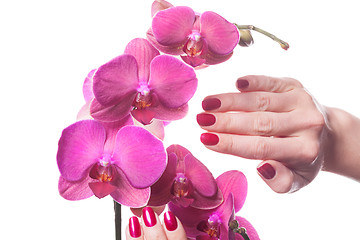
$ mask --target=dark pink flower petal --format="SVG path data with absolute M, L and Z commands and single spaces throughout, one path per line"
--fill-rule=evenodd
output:
M 99 121 L 104 122 L 112 122 L 120 120 L 129 115 L 132 108 L 132 104 L 136 94 L 135 92 L 129 94 L 125 96 L 121 102 L 115 105 L 105 106 L 101 105 L 97 100 L 98 99 L 93 99 L 90 104 L 90 113 L 93 118 Z
M 197 57 L 193 57 L 185 55 L 181 55 L 183 56 L 180 56 L 184 62 L 185 62 L 191 66 L 195 68 L 196 67 L 200 66 L 206 62 L 206 60 L 198 56 Z
M 151 8 L 151 14 L 152 18 L 158 11 L 164 10 L 168 8 L 172 7 L 174 6 L 170 3 L 164 0 L 155 0 L 152 5 Z
M 128 54 L 124 54 L 117 57 L 105 64 L 98 68 L 94 75 L 93 80 L 93 89 L 96 100 L 103 106 L 108 106 L 120 104 L 127 98 L 131 95 L 135 93 L 138 85 L 138 65 L 136 60 L 134 56 Z
M 89 186 L 94 194 L 94 195 L 100 199 L 110 194 L 116 190 L 117 189 L 116 186 L 113 185 L 107 182 L 93 182 L 89 183 Z
M 205 60 L 205 64 L 209 65 L 213 65 L 218 64 L 224 62 L 228 60 L 232 57 L 233 53 L 234 52 L 228 53 L 230 54 L 224 55 L 216 54 L 210 51 L 206 51 L 208 52 L 203 56 Z
M 73 200 L 71 201 L 78 200 L 82 200 L 90 197 L 94 195 L 92 191 L 89 187 L 89 182 L 95 181 L 88 176 L 78 181 L 68 181 L 62 177 L 60 176 L 59 180 L 58 185 L 59 192 L 62 197 L 68 200 Z
M 144 125 L 134 119 L 134 125 L 140 126 L 144 128 L 160 139 L 163 140 L 164 140 L 165 134 L 164 126 L 164 122 L 160 120 L 154 119 L 153 120 L 150 124 L 146 125 Z
M 191 34 L 193 26 L 195 19 L 195 13 L 191 8 L 183 6 L 174 7 L 158 12 L 154 17 L 152 23 L 152 30 L 154 35 L 156 39 L 161 45 L 170 46 L 170 45 L 179 46 L 186 42 L 188 35 Z
M 196 90 L 197 86 L 197 80 L 196 75 L 194 69 L 188 66 L 181 61 L 173 57 L 165 55 L 161 55 L 154 58 L 151 64 L 151 68 L 149 84 L 150 87 L 157 96 L 159 100 L 164 106 L 172 108 L 176 108 L 181 106 L 188 102 L 194 94 Z
M 150 186 L 160 178 L 166 167 L 167 161 L 166 153 L 162 142 L 148 131 L 141 127 L 135 126 L 124 126 L 118 133 L 116 139 L 115 148 L 113 154 L 114 163 L 124 172 L 132 186 L 139 188 L 145 188 Z
M 86 102 L 83 106 L 82 106 L 77 115 L 76 119 L 77 121 L 93 119 L 90 114 L 90 107 L 91 101 Z
M 216 54 L 226 55 L 232 52 L 237 45 L 239 41 L 240 36 L 236 26 L 225 19 L 216 13 L 215 12 L 207 11 L 202 14 L 200 18 L 201 30 L 201 34 L 206 40 L 208 44 L 209 49 Z
M 239 224 L 239 227 L 244 227 L 246 230 L 248 235 L 251 240 L 260 240 L 260 238 L 257 233 L 255 229 L 249 221 L 248 221 L 244 218 L 237 216 L 235 217 Z M 243 239 L 240 234 L 236 234 L 236 240 L 243 240 Z
M 225 194 L 224 197 L 224 201 L 216 210 L 216 212 L 219 216 L 221 220 L 222 224 L 226 226 L 226 229 L 228 229 L 228 225 L 230 218 L 234 213 L 234 197 L 232 193 L 231 193 L 226 196 Z M 228 231 L 226 231 L 226 236 L 228 236 Z
M 160 104 L 159 105 L 155 107 L 151 107 L 152 111 L 155 112 L 155 118 L 160 120 L 171 121 L 178 120 L 183 118 L 187 115 L 188 111 L 188 104 L 185 104 L 177 108 L 168 108 Z
M 196 191 L 194 191 L 191 196 L 194 200 L 191 206 L 198 209 L 202 209 L 206 210 L 209 209 L 213 209 L 219 206 L 223 201 L 223 196 L 220 190 L 214 196 L 210 197 L 205 197 L 200 194 Z
M 185 42 L 181 44 L 175 45 L 170 45 L 168 46 L 162 45 L 159 43 L 157 41 L 154 36 L 151 28 L 147 31 L 146 35 L 148 40 L 155 48 L 164 53 L 172 55 L 180 55 L 184 53 L 182 49 L 183 49 L 183 44 L 184 46 Z
M 115 184 L 117 188 L 114 192 L 110 193 L 114 200 L 121 204 L 129 207 L 138 208 L 142 207 L 146 205 L 150 197 L 150 187 L 141 189 L 133 187 L 128 180 L 126 176 L 121 170 L 122 169 L 117 168 L 118 176 L 114 181 L 114 186 Z
M 149 108 L 146 108 L 142 109 L 135 109 L 131 111 L 132 116 L 139 122 L 145 125 L 146 125 L 150 124 L 154 117 L 155 117 L 156 113 Z
M 97 69 L 94 69 L 90 71 L 84 81 L 83 88 L 83 95 L 86 102 L 89 102 L 93 97 L 94 99 L 93 88 L 93 76 L 96 70 Z
M 150 64 L 153 58 L 160 54 L 158 50 L 153 47 L 146 39 L 138 38 L 136 38 L 129 42 L 125 49 L 124 53 L 129 54 L 135 57 L 136 60 L 138 65 L 138 71 L 139 81 L 142 82 L 147 82 L 149 78 L 150 68 Z
M 173 153 L 168 151 L 168 161 L 167 166 L 164 172 L 160 178 L 155 184 L 151 186 L 151 196 L 148 205 L 151 206 L 159 206 L 167 204 L 174 196 L 171 193 L 171 188 L 173 184 L 174 180 L 176 176 L 177 156 Z
M 84 120 L 75 123 L 64 129 L 61 138 L 60 137 L 57 158 L 57 162 L 61 174 L 67 181 L 77 181 L 84 178 L 90 166 L 97 162 L 99 158 L 101 158 L 106 137 L 105 129 L 100 123 L 92 120 Z
M 234 170 L 230 171 L 228 171 L 219 176 L 216 180 L 218 185 L 222 192 L 225 198 L 229 193 L 232 193 L 234 197 L 234 202 L 235 212 L 238 212 L 242 207 L 245 201 L 247 193 L 247 180 L 245 176 L 242 172 Z

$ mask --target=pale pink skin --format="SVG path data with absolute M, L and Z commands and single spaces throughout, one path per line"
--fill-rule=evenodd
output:
M 179 145 L 172 145 L 167 148 L 168 160 L 168 164 L 166 169 L 161 177 L 151 188 L 151 196 L 148 205 L 153 206 L 159 206 L 167 204 L 170 201 L 175 204 L 184 207 L 190 206 L 195 208 L 204 209 L 211 209 L 217 207 L 222 203 L 223 199 L 222 195 L 211 172 L 185 148 Z
M 240 36 L 236 26 L 214 12 L 208 11 L 201 14 L 197 14 L 189 7 L 179 6 L 181 7 L 169 7 L 164 10 L 158 11 L 154 16 L 151 29 L 146 33 L 149 40 L 156 48 L 165 53 L 173 55 L 180 55 L 185 62 L 194 67 L 200 67 L 204 65 L 214 65 L 228 60 L 232 55 L 234 49 L 238 44 Z
M 110 195 L 120 204 L 132 207 L 141 207 L 147 204 L 150 194 L 150 186 L 159 179 L 165 169 L 167 162 L 166 153 L 162 142 L 146 130 L 140 127 L 129 125 L 133 123 L 129 115 L 126 119 L 115 123 L 101 123 L 94 120 L 85 120 L 77 122 L 65 128 L 59 141 L 59 146 L 57 156 L 57 161 L 61 176 L 59 182 L 59 192 L 65 199 L 72 200 L 80 200 L 90 197 L 94 195 L 100 198 Z
M 184 227 L 188 237 L 203 240 L 214 240 L 218 239 L 222 240 L 235 239 L 242 240 L 243 238 L 239 235 L 229 230 L 228 224 L 230 221 L 235 219 L 239 221 L 241 227 L 245 227 L 249 236 L 251 236 L 250 240 L 258 240 L 260 239 L 254 228 L 246 219 L 235 216 L 235 215 L 242 207 L 245 201 L 247 193 L 247 184 L 246 177 L 239 171 L 234 170 L 223 173 L 216 180 L 217 184 L 224 196 L 224 200 L 221 205 L 214 209 L 202 210 L 190 207 L 186 208 L 183 208 L 173 204 L 174 203 L 169 203 L 169 208 L 179 219 L 182 223 Z
M 154 119 L 169 121 L 181 119 L 186 115 L 188 108 L 187 102 L 191 99 L 195 92 L 197 87 L 197 79 L 193 68 L 189 67 L 181 61 L 171 56 L 165 55 L 159 55 L 159 53 L 147 40 L 138 38 L 131 41 L 127 46 L 124 54 L 117 57 L 98 68 L 93 77 L 93 92 L 95 97 L 90 104 L 90 108 L 91 116 L 98 121 L 107 122 L 118 121 L 130 113 L 140 122 L 144 124 L 148 124 Z

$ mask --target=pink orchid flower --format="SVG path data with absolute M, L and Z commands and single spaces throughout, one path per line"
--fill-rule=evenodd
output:
M 202 209 L 210 209 L 219 206 L 222 202 L 223 198 L 221 193 L 211 172 L 185 148 L 179 145 L 172 145 L 167 148 L 168 160 L 168 164 L 166 169 L 161 177 L 151 188 L 151 196 L 148 205 L 153 206 L 159 206 L 167 204 L 169 201 L 180 206 L 185 207 L 191 206 L 192 207 Z
M 157 12 L 153 18 L 151 29 L 147 33 L 147 37 L 152 44 L 161 51 L 168 54 L 176 55 L 180 55 L 185 62 L 194 67 L 217 64 L 226 61 L 231 57 L 234 49 L 239 41 L 240 36 L 236 26 L 225 19 L 221 16 L 214 12 L 208 11 L 201 14 L 196 14 L 191 8 L 182 6 L 170 7 L 164 10 Z
M 132 207 L 141 207 L 147 204 L 150 194 L 150 186 L 159 179 L 166 167 L 167 159 L 165 150 L 162 142 L 146 130 L 140 127 L 129 125 L 133 123 L 129 115 L 127 118 L 115 123 L 102 123 L 92 120 L 85 120 L 77 122 L 64 129 L 59 142 L 57 157 L 57 161 L 61 176 L 59 182 L 59 192 L 65 199 L 72 200 L 80 200 L 90 197 L 94 195 L 99 198 L 111 195 L 113 199 L 121 204 Z
M 180 119 L 186 115 L 188 107 L 187 103 L 195 93 L 197 86 L 197 79 L 193 69 L 174 57 L 166 55 L 159 55 L 159 53 L 147 40 L 138 38 L 131 41 L 127 46 L 124 54 L 117 57 L 97 69 L 93 77 L 93 92 L 95 97 L 91 103 L 90 109 L 91 115 L 95 120 L 107 122 L 117 121 L 131 113 L 135 119 L 144 124 L 149 124 L 152 119 L 166 120 L 168 121 Z
M 216 179 L 217 184 L 224 196 L 224 201 L 221 205 L 214 209 L 205 210 L 197 209 L 192 207 L 184 208 L 178 206 L 172 203 L 169 203 L 169 208 L 181 221 L 186 231 L 188 237 L 192 238 L 196 238 L 196 240 L 218 240 L 216 239 L 224 240 L 232 239 L 243 240 L 242 236 L 233 232 L 229 228 L 229 223 L 232 221 L 237 220 L 240 227 L 245 227 L 251 240 L 260 240 L 254 228 L 246 219 L 234 216 L 241 209 L 245 201 L 247 190 L 247 181 L 245 176 L 241 172 L 233 170 L 224 173 Z

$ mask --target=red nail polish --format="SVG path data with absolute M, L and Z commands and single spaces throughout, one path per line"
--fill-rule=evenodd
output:
M 269 180 L 273 178 L 275 176 L 276 172 L 272 165 L 268 164 L 270 163 L 266 163 L 257 168 L 257 170 L 265 179 Z
M 166 228 L 168 231 L 172 231 L 176 230 L 178 226 L 176 217 L 175 216 L 172 212 L 169 211 L 164 214 L 164 221 Z
M 143 215 L 143 218 L 144 222 L 147 227 L 153 227 L 157 222 L 155 214 L 152 208 L 150 207 L 145 207 L 145 209 L 144 207 L 142 211 Z
M 215 116 L 211 114 L 203 113 L 197 115 L 197 121 L 200 126 L 209 126 L 213 125 L 216 121 Z
M 221 101 L 217 98 L 207 98 L 202 101 L 202 107 L 205 111 L 214 110 L 220 107 L 221 105 Z
M 244 89 L 248 87 L 249 86 L 249 82 L 246 80 L 242 79 L 238 79 L 236 84 L 237 86 L 237 88 L 242 89 Z
M 216 145 L 219 141 L 219 137 L 217 135 L 210 133 L 203 133 L 200 138 L 201 142 L 205 145 L 210 145 L 208 146 Z
M 134 216 L 129 219 L 129 232 L 131 237 L 136 238 L 140 237 L 141 235 L 141 229 L 139 221 L 137 217 L 135 216 Z

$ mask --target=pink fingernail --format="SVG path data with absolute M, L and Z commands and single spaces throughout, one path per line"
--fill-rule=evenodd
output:
M 164 214 L 164 221 L 166 228 L 168 231 L 172 231 L 176 230 L 178 226 L 176 217 L 175 216 L 172 212 L 169 211 Z
M 210 126 L 214 124 L 215 124 L 216 120 L 215 116 L 211 114 L 203 113 L 197 115 L 197 121 L 200 126 Z
M 135 216 L 134 216 L 129 219 L 129 232 L 131 237 L 136 238 L 140 237 L 141 235 L 141 229 L 139 221 L 137 217 Z
M 275 176 L 276 172 L 272 165 L 268 164 L 270 163 L 266 163 L 257 168 L 257 170 L 265 179 L 269 180 L 273 178 Z
M 219 141 L 219 137 L 217 135 L 210 133 L 203 133 L 200 138 L 201 142 L 205 145 L 213 146 L 214 145 L 218 144 Z
M 244 89 L 248 87 L 249 86 L 249 82 L 246 80 L 242 79 L 238 79 L 236 84 L 237 86 L 237 88 L 242 89 Z
M 157 222 L 155 214 L 152 208 L 150 207 L 146 207 L 142 210 L 144 222 L 147 227 L 153 227 Z
M 220 107 L 221 105 L 221 101 L 217 98 L 206 98 L 208 99 L 204 99 L 202 103 L 202 107 L 205 111 L 214 110 Z

